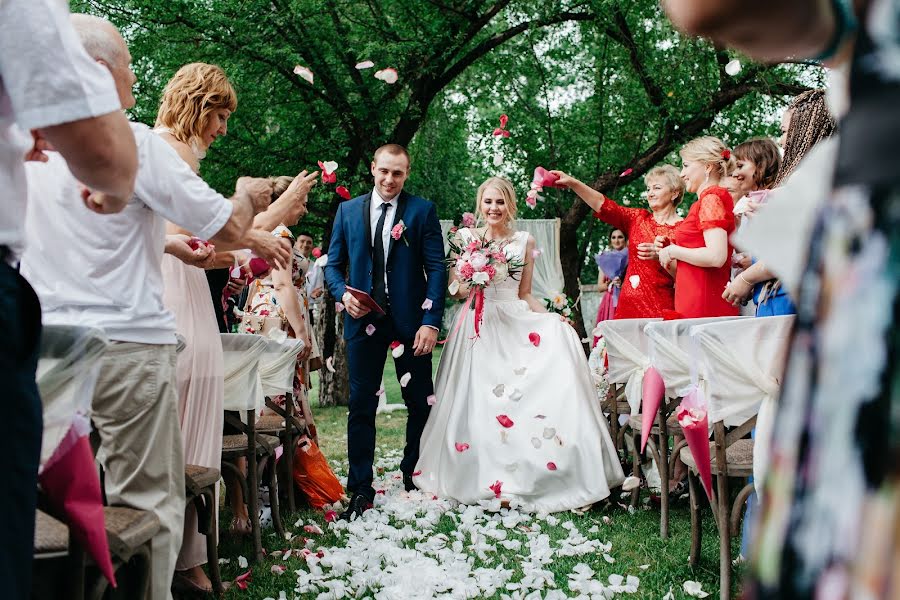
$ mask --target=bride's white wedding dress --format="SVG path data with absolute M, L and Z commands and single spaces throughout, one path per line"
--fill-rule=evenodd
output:
M 525 510 L 553 512 L 582 507 L 606 498 L 624 479 L 580 342 L 575 331 L 555 314 L 533 312 L 518 296 L 519 281 L 509 278 L 486 288 L 481 337 L 474 341 L 474 311 L 460 311 L 456 319 L 465 318 L 445 347 L 435 380 L 435 402 L 422 437 L 414 481 L 419 489 L 467 504 L 493 499 L 516 500 Z M 506 252 L 516 252 L 521 261 L 527 246 L 528 232 L 517 232 Z M 473 234 L 467 229 L 458 230 L 465 244 L 471 242 Z

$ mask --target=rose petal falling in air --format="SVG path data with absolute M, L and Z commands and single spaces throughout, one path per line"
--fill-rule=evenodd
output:
M 541 338 L 539 334 L 535 332 L 531 332 L 528 336 L 529 342 L 535 346 L 536 347 L 540 346 Z
M 351 199 L 351 195 L 349 189 L 344 186 L 336 186 L 335 191 L 339 196 L 345 200 Z
M 537 259 L 542 254 L 542 250 L 536 248 L 532 250 L 532 259 Z
M 403 355 L 405 349 L 403 344 L 398 341 L 393 341 L 390 345 L 392 355 L 394 358 L 398 358 Z
M 376 331 L 376 327 L 372 324 L 368 324 L 366 328 L 365 329 L 366 334 L 370 336 L 372 336 L 375 332 Z
M 421 308 L 426 311 L 430 311 L 433 307 L 433 303 L 431 299 L 426 299 L 423 303 Z
M 230 274 L 229 272 L 231 278 L 236 279 L 241 277 L 241 271 L 240 267 L 234 267 L 230 270 Z
M 371 68 L 375 66 L 374 62 L 370 60 L 366 60 L 360 62 L 355 65 L 356 70 L 363 70 Z
M 304 66 L 300 65 L 296 65 L 293 70 L 294 73 L 312 85 L 314 81 L 314 75 L 312 71 L 308 68 Z
M 502 482 L 498 480 L 488 488 L 495 493 L 495 498 L 501 498 Z
M 742 68 L 741 62 L 737 59 L 734 59 L 726 64 L 725 69 L 726 73 L 731 76 L 735 76 L 739 74 Z
M 633 289 L 637 289 L 640 283 L 640 276 L 638 275 L 633 275 L 629 277 L 629 282 L 631 285 Z
M 458 280 L 453 280 L 448 286 L 448 290 L 451 295 L 455 295 L 459 291 L 460 283 Z
M 376 397 L 379 397 L 385 394 L 386 392 L 384 386 L 382 385 L 376 392 Z
M 345 310 L 345 307 L 343 303 L 339 302 L 335 302 L 335 309 L 338 314 Z
M 538 414 L 534 416 L 535 419 L 539 419 L 541 420 L 546 419 L 546 416 L 542 414 Z
M 556 471 L 557 469 L 557 465 L 553 462 L 552 461 L 547 463 L 547 469 L 551 471 Z
M 411 379 L 411 373 L 407 372 L 402 375 L 400 379 L 400 383 L 401 387 L 405 388 L 408 384 Z
M 397 82 L 398 78 L 398 73 L 396 69 L 390 68 L 380 70 L 375 72 L 375 78 L 383 81 L 388 84 L 393 84 Z
M 501 414 L 496 417 L 497 421 L 505 428 L 509 428 L 513 427 L 514 423 L 507 415 Z
M 633 169 L 632 168 L 628 168 L 620 174 L 620 177 L 625 177 L 633 173 Z
M 507 125 L 508 121 L 508 117 L 506 114 L 502 114 L 499 118 L 500 126 L 501 128 L 505 129 Z
M 493 156 L 493 164 L 496 168 L 497 167 L 501 166 L 504 162 L 504 156 L 503 152 L 497 151 Z
M 426 398 L 426 401 L 429 406 L 433 406 L 436 404 L 437 400 L 436 395 L 432 394 Z
M 319 165 L 323 170 L 326 175 L 330 175 L 334 173 L 338 169 L 339 165 L 336 161 L 319 161 Z
M 455 448 L 458 453 L 462 453 L 469 449 L 470 445 L 467 443 L 456 442 L 455 444 Z
M 333 356 L 328 356 L 325 361 L 325 365 L 329 372 L 334 373 L 336 372 L 333 364 L 334 358 Z

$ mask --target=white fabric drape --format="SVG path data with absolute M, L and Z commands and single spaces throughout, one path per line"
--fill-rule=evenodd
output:
M 754 448 L 754 479 L 758 488 L 762 484 L 768 464 L 769 444 L 774 424 L 775 409 L 787 356 L 789 340 L 795 320 L 793 316 L 737 319 L 697 326 L 691 329 L 691 335 L 696 341 L 696 357 L 706 371 L 708 390 L 708 416 L 710 424 L 721 421 L 727 426 L 737 426 L 756 414 L 757 418 Z
M 649 353 L 649 342 L 643 330 L 648 323 L 661 320 L 655 317 L 654 319 L 627 319 L 604 321 L 598 325 L 606 344 L 609 366 L 608 374 L 610 383 L 625 384 L 625 394 L 633 416 L 640 413 L 644 372 L 650 366 Z
M 263 396 L 259 373 L 259 363 L 268 346 L 270 340 L 262 336 L 250 334 L 220 334 L 224 357 L 224 409 L 237 411 L 258 410 L 263 405 Z
M 598 310 L 601 302 L 606 292 L 598 292 L 593 285 L 588 286 L 582 285 L 581 289 L 580 304 L 585 331 L 589 333 L 594 329 Z
M 100 362 L 108 344 L 105 334 L 98 329 L 77 326 L 43 325 L 40 353 L 37 368 L 37 381 L 43 409 L 43 427 L 40 463 L 41 469 L 57 448 L 76 418 L 89 419 Z
M 265 350 L 259 361 L 259 373 L 263 394 L 270 397 L 293 392 L 293 381 L 296 370 L 297 355 L 302 351 L 305 345 L 303 340 L 288 338 L 282 342 L 269 339 Z
M 652 322 L 645 326 L 644 331 L 649 341 L 649 361 L 657 370 L 665 383 L 667 395 L 673 398 L 679 396 L 681 391 L 692 385 L 692 364 L 690 331 L 694 326 L 735 319 L 735 317 L 714 317 L 708 318 L 684 319 Z

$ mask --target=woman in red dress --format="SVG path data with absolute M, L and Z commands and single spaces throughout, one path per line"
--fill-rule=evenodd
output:
M 681 220 L 675 209 L 683 198 L 684 186 L 677 170 L 669 165 L 651 169 L 644 178 L 647 189 L 647 200 L 650 210 L 623 207 L 586 184 L 560 171 L 552 171 L 559 177 L 558 184 L 569 188 L 594 210 L 595 217 L 625 232 L 628 238 L 629 259 L 614 319 L 645 318 L 661 317 L 665 311 L 671 311 L 674 306 L 673 278 L 656 259 L 658 254 L 653 242 L 659 235 L 670 239 L 676 224 Z
M 736 316 L 739 310 L 723 299 L 722 294 L 730 279 L 730 260 L 732 249 L 728 237 L 734 230 L 733 200 L 729 192 L 718 184 L 734 167 L 731 153 L 720 139 L 707 136 L 694 139 L 684 146 L 680 152 L 683 164 L 681 176 L 689 193 L 697 193 L 698 201 L 693 204 L 685 220 L 676 228 L 674 243 L 658 249 L 660 264 L 668 268 L 676 265 L 674 309 L 680 318 L 691 318 L 726 316 Z

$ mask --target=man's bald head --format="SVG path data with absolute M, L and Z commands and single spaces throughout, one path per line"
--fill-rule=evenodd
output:
M 131 91 L 136 79 L 130 67 L 131 57 L 127 45 L 119 32 L 109 21 L 96 16 L 85 14 L 71 14 L 71 20 L 72 24 L 84 48 L 93 59 L 107 66 L 113 76 L 123 109 L 134 107 L 135 101 Z

